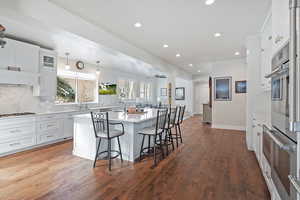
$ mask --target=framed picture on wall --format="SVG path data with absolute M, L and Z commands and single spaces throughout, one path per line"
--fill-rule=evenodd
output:
M 231 101 L 232 99 L 232 77 L 217 77 L 215 78 L 214 79 L 214 97 L 215 101 Z
M 185 88 L 183 87 L 179 87 L 175 89 L 175 100 L 185 100 Z
M 161 88 L 160 91 L 160 96 L 167 96 L 167 88 Z
M 239 93 L 247 93 L 247 81 L 245 80 L 243 81 L 236 81 L 235 84 L 235 93 L 241 94 Z

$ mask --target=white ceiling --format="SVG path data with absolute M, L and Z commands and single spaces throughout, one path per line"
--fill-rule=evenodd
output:
M 0 16 L 0 22 L 6 27 L 8 36 L 36 44 L 42 47 L 47 48 L 55 49 L 61 57 L 65 57 L 65 53 L 69 51 L 71 59 L 80 60 L 96 65 L 96 61 L 100 60 L 101 67 L 105 68 L 114 69 L 119 71 L 152 77 L 157 74 L 163 74 L 161 72 L 149 64 L 108 48 L 69 32 L 44 25 L 40 22 L 24 16 L 20 16 L 20 18 L 12 19 L 14 17 L 4 17 Z
M 101 27 L 123 39 L 163 59 L 172 64 L 179 66 L 192 73 L 197 74 L 198 69 L 201 69 L 203 64 L 212 61 L 245 57 L 245 48 L 244 44 L 247 36 L 259 32 L 271 4 L 271 0 L 216 0 L 214 4 L 209 6 L 205 5 L 205 0 L 122 0 L 88 0 L 84 1 L 80 0 L 49 0 L 52 2 L 92 23 Z M 137 22 L 142 22 L 142 28 L 136 28 L 132 25 Z M 217 32 L 223 33 L 221 37 L 215 38 L 213 34 Z M 242 52 L 239 56 L 234 55 L 236 51 Z M 169 48 L 162 48 L 163 44 L 168 44 Z M 174 56 L 178 53 L 182 54 L 180 58 Z M 187 66 L 193 62 L 193 67 Z

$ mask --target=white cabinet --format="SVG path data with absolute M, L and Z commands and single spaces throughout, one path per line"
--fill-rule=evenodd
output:
M 57 75 L 55 70 L 55 72 L 46 70 L 41 70 L 40 74 L 39 83 L 39 91 L 37 95 L 36 96 L 46 97 L 44 98 L 53 102 L 55 99 L 57 88 Z
M 34 96 L 40 96 L 44 98 L 44 100 L 49 100 L 53 102 L 55 99 L 57 88 L 57 57 L 56 52 L 43 49 L 40 50 L 39 61 L 40 72 L 39 83 L 39 90 L 37 94 Z
M 5 120 L 5 119 L 0 120 L 0 154 L 4 154 L 8 152 L 17 151 L 15 150 L 21 149 L 32 146 L 36 144 L 35 129 L 35 120 L 32 116 L 28 118 L 24 119 L 23 118 L 9 119 Z
M 38 73 L 39 65 L 39 47 L 37 46 L 15 40 L 7 39 L 6 38 L 7 44 L 5 48 L 1 48 L 0 53 L 0 68 L 3 69 L 7 69 L 8 66 L 14 67 L 18 67 L 20 68 L 22 72 L 37 73 Z
M 15 66 L 21 68 L 21 71 L 34 73 L 38 73 L 39 71 L 39 49 L 41 49 L 37 46 L 22 42 L 16 41 L 14 41 L 15 55 Z
M 271 84 L 270 79 L 265 78 L 265 75 L 271 73 L 272 53 L 272 37 L 273 39 L 272 32 L 272 15 L 269 15 L 266 20 L 262 30 L 261 37 L 261 61 L 260 72 L 261 88 L 262 86 L 263 90 L 268 91 L 271 89 Z
M 5 48 L 0 48 L 0 69 L 7 69 L 8 66 L 14 66 L 15 64 L 14 48 L 14 44 L 12 40 L 5 40 L 7 41 L 7 45 L 6 43 Z
M 52 115 L 48 115 L 40 117 L 38 117 L 37 122 L 37 128 L 36 132 L 37 138 L 37 144 L 47 143 L 53 141 L 64 138 L 64 133 L 63 124 L 64 120 L 63 115 L 59 115 L 53 114 Z
M 253 141 L 253 145 L 256 156 L 258 161 L 260 165 L 260 167 L 262 167 L 261 164 L 262 148 L 262 133 L 263 131 L 262 124 L 261 124 L 255 119 L 253 119 L 252 125 Z
M 67 138 L 73 137 L 74 127 L 74 122 L 73 115 L 71 114 L 67 114 L 64 119 L 64 137 Z
M 273 56 L 289 39 L 289 0 L 272 0 L 272 17 L 273 41 Z

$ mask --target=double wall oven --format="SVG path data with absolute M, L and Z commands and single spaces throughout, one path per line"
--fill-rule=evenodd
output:
M 282 200 L 297 200 L 297 190 L 299 186 L 298 182 L 296 181 L 297 173 L 297 138 L 295 132 L 290 130 L 290 94 L 291 90 L 290 83 L 290 51 L 289 44 L 287 44 L 272 58 L 272 73 L 266 76 L 267 78 L 271 78 L 271 120 L 272 126 L 270 129 L 264 125 L 263 136 L 263 153 L 266 159 L 269 163 L 271 167 L 271 174 L 272 180 Z

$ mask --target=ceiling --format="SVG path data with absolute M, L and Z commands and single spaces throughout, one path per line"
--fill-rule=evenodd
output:
M 149 64 L 103 46 L 74 34 L 63 30 L 47 26 L 40 22 L 24 16 L 17 16 L 23 19 L 8 17 L 4 17 L 0 16 L 0 20 L 7 30 L 6 32 L 7 36 L 35 44 L 45 48 L 55 49 L 61 57 L 65 57 L 66 52 L 70 52 L 70 59 L 81 60 L 96 65 L 96 61 L 100 60 L 100 66 L 103 68 L 115 69 L 119 71 L 141 75 L 149 77 L 154 77 L 154 75 L 162 73 Z
M 90 22 L 143 49 L 154 55 L 159 57 L 192 73 L 197 74 L 199 69 L 208 62 L 219 60 L 230 59 L 245 57 L 246 52 L 244 44 L 247 36 L 258 32 L 263 23 L 271 4 L 271 0 L 215 0 L 215 3 L 209 6 L 205 4 L 205 0 L 121 0 L 88 0 L 84 1 L 78 0 L 50 0 L 50 1 Z M 139 22 L 143 25 L 139 28 L 134 27 L 135 22 Z M 223 35 L 217 38 L 213 35 L 218 32 Z M 178 52 L 182 56 L 178 58 L 175 56 Z M 163 48 L 164 43 L 168 45 L 168 48 Z M 235 52 L 240 52 L 240 55 L 235 55 Z M 193 67 L 188 65 L 193 63 Z

